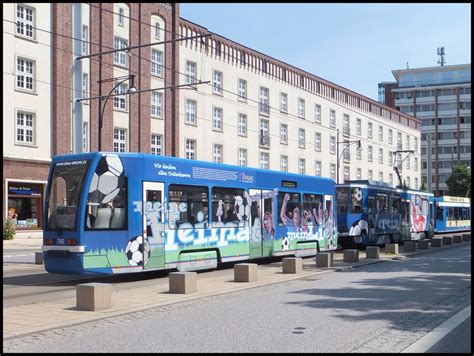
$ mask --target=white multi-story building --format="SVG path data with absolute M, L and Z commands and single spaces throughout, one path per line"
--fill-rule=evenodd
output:
M 210 39 L 184 41 L 180 43 L 179 84 L 191 83 L 196 80 L 210 81 L 209 84 L 196 85 L 194 90 L 181 90 L 179 103 L 180 157 L 218 162 L 336 178 L 337 154 L 339 145 L 339 182 L 348 179 L 368 179 L 381 180 L 395 185 L 399 183 L 393 168 L 393 152 L 408 145 L 417 152 L 402 167 L 402 178 L 413 188 L 420 188 L 420 165 L 414 162 L 419 161 L 420 123 L 418 119 L 400 113 L 363 96 L 213 33 Z M 181 18 L 180 27 L 180 36 L 192 36 L 209 33 L 206 29 Z M 357 149 L 357 144 L 347 144 L 361 139 L 361 149 Z

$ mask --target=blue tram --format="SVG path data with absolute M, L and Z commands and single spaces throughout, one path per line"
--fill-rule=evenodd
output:
M 341 247 L 364 247 L 370 245 L 382 245 L 386 243 L 429 238 L 433 236 L 433 223 L 432 214 L 433 194 L 412 190 L 404 190 L 392 187 L 387 183 L 369 180 L 358 180 L 336 185 L 336 197 L 338 232 L 338 242 Z
M 443 196 L 445 197 L 435 197 L 436 212 L 435 219 L 436 219 L 435 228 L 435 233 L 442 233 L 462 231 L 469 231 L 471 228 L 471 213 L 470 198 L 464 197 Z
M 45 203 L 43 248 L 45 268 L 48 272 L 78 274 L 101 273 L 106 274 L 177 268 L 182 271 L 215 268 L 219 262 L 248 260 L 268 256 L 313 255 L 320 250 L 334 250 L 337 246 L 334 205 L 335 197 L 335 184 L 332 179 L 315 177 L 147 154 L 94 152 L 81 154 L 57 156 L 53 158 L 49 175 Z

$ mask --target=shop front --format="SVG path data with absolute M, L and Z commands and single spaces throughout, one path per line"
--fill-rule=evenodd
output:
M 8 183 L 8 191 L 7 216 L 15 222 L 17 231 L 42 230 L 42 221 L 45 184 L 43 183 L 33 183 L 9 181 Z

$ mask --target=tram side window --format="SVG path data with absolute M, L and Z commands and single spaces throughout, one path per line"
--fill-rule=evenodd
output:
M 245 198 L 243 189 L 214 187 L 212 190 L 212 227 L 238 227 L 240 222 L 244 220 L 245 210 L 242 215 L 240 207 L 243 207 Z
M 446 220 L 450 221 L 454 220 L 454 207 L 448 207 L 447 210 L 447 218 Z
M 376 205 L 377 211 L 380 213 L 388 213 L 388 196 L 385 194 L 377 194 Z
M 89 193 L 86 208 L 86 228 L 90 230 L 106 230 L 110 229 L 117 230 L 123 230 L 127 228 L 127 178 L 122 175 L 118 177 L 117 185 L 118 189 L 116 189 L 106 196 L 98 189 Z
M 293 225 L 300 226 L 301 214 L 300 194 L 296 193 L 278 192 L 278 221 L 280 227 L 285 225 L 290 226 Z
M 323 217 L 323 213 L 324 213 L 322 201 L 322 196 L 317 194 L 303 194 L 303 208 L 302 215 L 304 220 L 302 221 L 308 226 L 312 226 L 317 224 L 321 224 Z
M 459 207 L 455 207 L 454 210 L 454 214 L 455 220 L 460 220 L 460 209 Z
M 337 209 L 337 213 L 340 214 L 344 214 L 347 212 L 347 208 L 349 195 L 349 188 L 337 188 L 336 190 L 337 198 L 336 196 Z
M 168 189 L 169 211 L 168 219 L 170 229 L 207 228 L 208 214 L 208 188 L 204 186 L 197 186 L 170 184 Z
M 351 211 L 349 212 L 357 214 L 362 212 L 362 192 L 361 188 L 357 187 L 353 188 L 351 188 Z
M 443 207 L 437 206 L 436 209 L 436 220 L 441 221 L 443 220 Z
M 466 220 L 470 219 L 468 217 L 468 208 L 462 208 L 462 220 Z
M 393 214 L 397 214 L 400 212 L 401 204 L 401 200 L 400 196 L 395 196 L 397 195 L 393 196 L 392 195 L 391 207 L 390 212 Z

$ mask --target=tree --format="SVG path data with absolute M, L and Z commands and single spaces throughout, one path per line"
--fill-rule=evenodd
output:
M 451 174 L 447 180 L 446 183 L 449 189 L 448 194 L 452 196 L 460 196 L 464 197 L 467 193 L 470 198 L 471 174 L 470 168 L 466 164 L 458 163 L 454 163 Z

